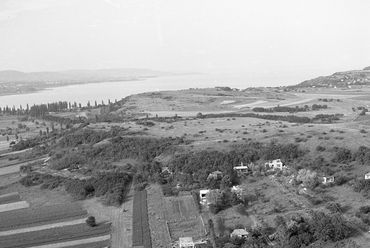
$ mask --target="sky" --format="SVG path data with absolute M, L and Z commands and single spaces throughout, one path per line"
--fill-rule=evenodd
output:
M 370 65 L 370 1 L 366 0 L 278 0 L 170 0 L 0 0 L 0 70 L 39 71 L 55 71 L 73 69 L 142 68 L 174 72 L 236 72 L 260 74 L 282 73 L 318 76 L 346 70 L 361 69 Z

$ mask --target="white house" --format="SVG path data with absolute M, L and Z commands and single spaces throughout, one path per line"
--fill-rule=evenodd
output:
M 249 168 L 246 164 L 244 167 L 243 163 L 242 161 L 240 166 L 236 166 L 232 168 L 236 171 L 238 172 L 236 173 L 241 173 L 243 174 L 248 173 L 249 169 Z
M 370 172 L 365 174 L 365 179 L 367 179 L 365 180 L 370 179 Z
M 202 204 L 206 204 L 207 202 L 207 194 L 211 191 L 207 189 L 208 190 L 201 190 L 199 191 L 200 203 Z
M 332 183 L 334 182 L 334 176 L 324 176 L 323 179 L 323 184 Z
M 195 248 L 195 244 L 192 237 L 182 237 L 180 238 L 179 239 L 179 247 L 182 248 Z
M 275 159 L 277 160 L 273 160 L 265 163 L 266 169 L 270 169 L 272 170 L 277 169 L 281 170 L 285 167 L 281 160 L 279 159 Z
M 236 237 L 243 238 L 247 238 L 249 234 L 249 232 L 248 232 L 244 229 L 235 229 L 230 235 L 230 237 Z

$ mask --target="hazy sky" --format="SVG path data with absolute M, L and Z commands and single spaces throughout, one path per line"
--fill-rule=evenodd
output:
M 42 71 L 49 70 L 123 68 L 144 68 L 168 71 L 229 72 L 261 73 L 282 72 L 286 73 L 311 72 L 315 75 L 322 73 L 331 73 L 342 70 L 359 69 L 370 65 L 370 1 L 366 0 L 308 0 L 304 1 L 296 0 L 236 0 L 230 1 L 222 0 L 0 0 L 0 70 Z

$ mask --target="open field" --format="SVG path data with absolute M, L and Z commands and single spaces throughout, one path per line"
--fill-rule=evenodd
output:
M 6 236 L 3 236 L 0 240 L 0 246 L 4 248 L 18 247 L 16 248 L 42 245 L 47 244 L 58 243 L 61 241 L 70 241 L 83 239 L 93 237 L 97 237 L 107 235 L 110 233 L 110 224 L 100 224 L 95 227 L 90 227 L 84 223 L 72 226 L 53 228 L 46 230 L 36 231 Z
M 6 194 L 3 195 L 0 195 L 0 205 L 3 204 L 4 204 L 20 201 L 20 197 L 18 193 L 16 192 L 12 193 Z
M 84 208 L 92 215 L 96 218 L 97 222 L 111 222 L 111 241 L 110 248 L 132 247 L 132 224 L 133 202 L 133 188 L 130 186 L 130 190 L 126 196 L 126 198 L 123 203 L 121 207 L 106 206 L 102 205 L 96 198 L 85 200 L 83 203 Z
M 82 218 L 84 219 L 80 219 L 68 221 L 59 222 L 51 224 L 41 225 L 30 227 L 17 229 L 13 230 L 5 231 L 0 232 L 0 236 L 5 236 L 23 233 L 37 231 L 45 230 L 53 228 L 63 227 L 76 225 L 85 223 L 86 222 L 86 218 Z
M 203 237 L 206 233 L 202 223 L 201 218 L 196 208 L 193 197 L 190 195 L 183 195 L 185 196 L 171 197 L 165 197 L 166 206 L 167 212 L 167 218 L 171 239 L 174 241 L 178 240 L 181 237 L 192 237 L 196 239 Z
M 55 223 L 58 223 L 64 220 L 73 219 L 77 219 L 82 218 L 87 216 L 87 211 L 83 209 L 77 204 L 69 204 L 65 203 L 67 204 L 56 205 L 38 208 L 31 208 L 12 211 L 11 214 L 7 213 L 0 213 L 0 231 L 11 230 L 17 228 L 23 228 L 36 226 Z
M 46 245 L 36 246 L 30 247 L 33 248 L 60 248 L 64 247 L 75 248 L 102 248 L 109 247 L 109 243 L 108 241 L 110 238 L 110 234 L 106 235 L 95 237 L 77 240 L 70 241 L 58 243 L 48 244 Z
M 84 240 L 74 241 L 66 242 L 63 244 L 67 243 L 67 246 L 65 247 L 74 248 L 107 248 L 111 247 L 110 244 L 110 239 L 109 235 L 99 237 L 86 239 Z M 98 241 L 98 239 L 104 240 L 102 241 Z M 78 242 L 79 242 L 79 244 L 75 244 Z M 44 248 L 42 247 L 37 247 L 40 248 Z M 59 244 L 55 244 L 53 245 L 57 245 Z M 127 246 L 122 246 L 125 247 Z M 43 247 L 46 248 L 48 247 Z

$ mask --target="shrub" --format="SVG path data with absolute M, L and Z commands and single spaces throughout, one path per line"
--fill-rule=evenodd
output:
M 94 216 L 89 216 L 86 220 L 86 224 L 91 227 L 95 227 L 96 225 L 96 221 Z
M 326 148 L 322 146 L 320 146 L 320 145 L 316 147 L 316 151 L 323 152 L 321 151 L 325 151 Z
M 341 205 L 338 203 L 332 202 L 328 202 L 325 204 L 325 208 L 329 210 L 332 213 L 336 213 L 341 212 Z

